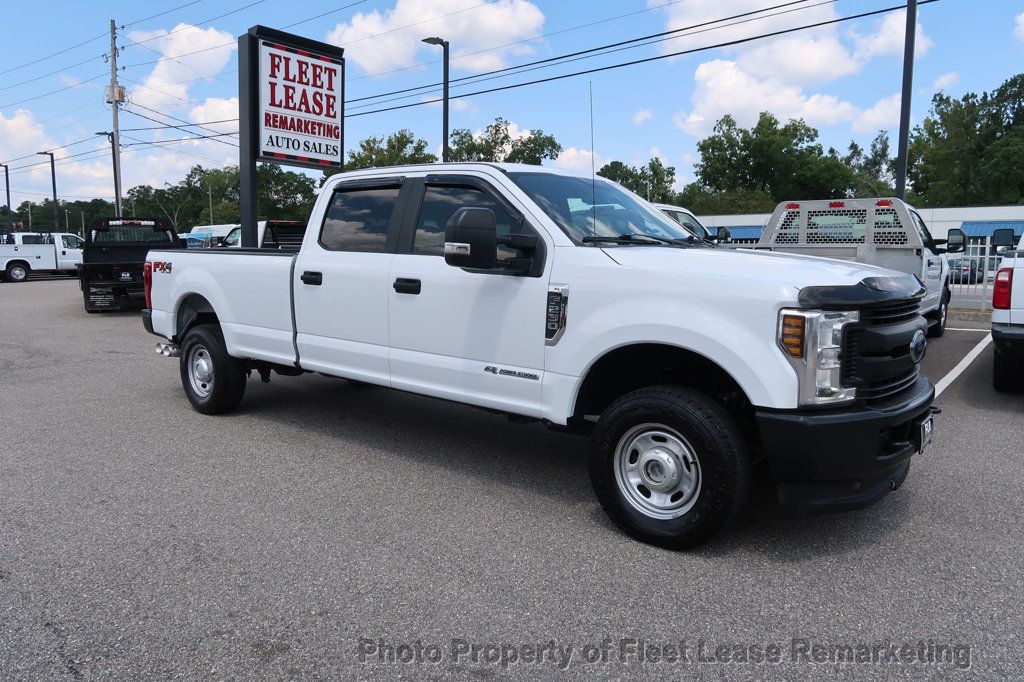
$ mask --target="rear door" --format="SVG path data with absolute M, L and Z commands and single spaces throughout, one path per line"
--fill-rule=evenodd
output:
M 297 348 L 302 368 L 384 385 L 390 385 L 388 358 L 388 309 L 390 297 L 389 275 L 402 215 L 403 181 L 400 177 L 356 180 L 338 185 L 329 198 L 322 225 L 310 225 L 292 275 Z
M 522 212 L 484 178 L 470 174 L 433 176 L 409 181 L 412 195 L 399 251 L 393 260 L 389 280 L 392 385 L 396 388 L 528 415 L 540 416 L 545 343 L 544 338 L 547 286 L 543 240 L 534 255 L 536 268 L 528 275 L 511 275 L 507 270 L 469 271 L 447 265 L 444 259 L 444 228 L 452 214 L 462 207 L 484 207 L 495 213 L 499 241 L 498 260 L 525 255 L 512 247 L 500 245 L 500 238 L 519 234 L 541 237 L 526 221 Z

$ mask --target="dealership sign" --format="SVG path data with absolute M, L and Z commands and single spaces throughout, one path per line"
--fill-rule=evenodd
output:
M 343 94 L 342 60 L 262 39 L 259 46 L 259 98 L 260 156 L 285 160 L 336 166 L 342 162 L 341 105 Z

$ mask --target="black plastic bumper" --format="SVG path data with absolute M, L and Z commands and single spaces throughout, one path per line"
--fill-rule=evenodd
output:
M 772 478 L 777 482 L 780 510 L 787 515 L 802 517 L 861 508 L 871 505 L 902 484 L 910 465 L 910 459 L 920 448 L 919 424 L 931 413 L 935 387 L 922 376 L 906 391 L 881 404 L 824 411 L 804 410 L 787 411 L 759 410 L 756 416 Z
M 993 342 L 997 351 L 1002 354 L 1011 357 L 1017 357 L 1024 358 L 1024 325 L 997 324 L 993 324 L 992 331 Z
M 142 311 L 142 315 L 143 325 L 146 331 L 152 334 L 156 334 L 153 329 L 152 318 L 152 310 L 148 308 L 144 308 Z

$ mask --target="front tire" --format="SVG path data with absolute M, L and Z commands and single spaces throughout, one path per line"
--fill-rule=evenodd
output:
M 717 533 L 743 506 L 749 494 L 751 469 L 745 443 L 735 422 L 718 403 L 698 391 L 679 386 L 657 386 L 637 390 L 618 399 L 607 408 L 596 426 L 591 442 L 590 475 L 598 500 L 611 519 L 633 538 L 655 545 L 676 550 L 699 545 Z
M 1000 392 L 1024 392 L 1024 360 L 1018 357 L 1010 357 L 996 350 L 994 354 L 993 365 L 993 387 Z
M 222 414 L 233 410 L 243 398 L 246 386 L 247 372 L 242 363 L 228 354 L 221 329 L 215 325 L 198 325 L 187 332 L 181 347 L 180 360 L 180 372 L 182 384 L 189 401 L 198 412 L 209 415 Z

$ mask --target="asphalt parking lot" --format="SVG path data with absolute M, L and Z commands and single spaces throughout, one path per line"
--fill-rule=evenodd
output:
M 290 678 L 465 677 L 652 677 L 760 679 L 895 677 L 977 679 L 1021 678 L 1024 586 L 1024 396 L 996 395 L 991 386 L 991 344 L 942 392 L 935 443 L 915 461 L 905 487 L 868 510 L 804 521 L 781 519 L 766 485 L 758 487 L 743 519 L 698 552 L 673 553 L 634 542 L 610 524 L 589 489 L 585 441 L 461 406 L 317 376 L 251 381 L 241 410 L 230 417 L 204 417 L 192 411 L 179 385 L 177 362 L 158 356 L 136 313 L 86 315 L 76 281 L 58 279 L 0 286 L 0 674 L 7 679 L 70 677 L 286 677 Z M 951 331 L 929 346 L 925 373 L 937 383 L 986 337 L 983 331 Z M 828 651 L 862 645 L 880 653 L 858 663 L 832 663 Z M 779 661 L 723 661 L 770 651 L 776 645 Z

